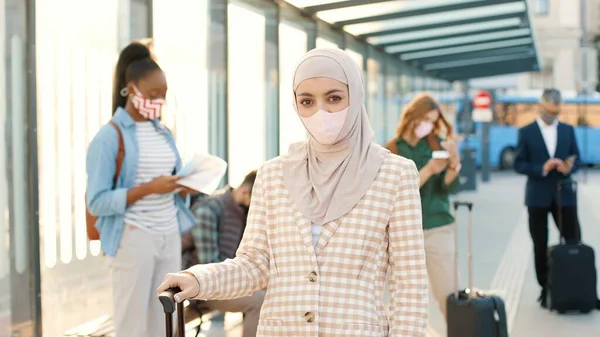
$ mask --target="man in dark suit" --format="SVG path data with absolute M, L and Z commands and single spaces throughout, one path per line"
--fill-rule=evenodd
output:
M 517 172 L 527 176 L 525 203 L 528 209 L 529 217 L 529 228 L 533 243 L 536 274 L 538 282 L 542 287 L 541 295 L 538 300 L 542 307 L 546 307 L 547 254 L 548 228 L 548 213 L 550 213 L 558 227 L 559 212 L 562 218 L 562 234 L 566 241 L 578 241 L 581 236 L 577 213 L 576 192 L 569 183 L 562 186 L 561 201 L 562 205 L 558 206 L 558 186 L 560 181 L 569 180 L 572 174 L 576 172 L 580 164 L 579 153 L 573 126 L 557 121 L 562 101 L 560 91 L 553 89 L 548 89 L 543 92 L 539 105 L 540 114 L 536 121 L 520 129 L 518 138 L 517 151 L 514 167 Z

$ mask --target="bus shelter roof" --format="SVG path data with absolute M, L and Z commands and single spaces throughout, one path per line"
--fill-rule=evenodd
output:
M 539 70 L 540 64 L 536 46 L 535 35 L 531 26 L 527 0 L 286 0 L 306 14 L 316 17 L 379 48 L 389 54 L 436 77 L 451 81 Z

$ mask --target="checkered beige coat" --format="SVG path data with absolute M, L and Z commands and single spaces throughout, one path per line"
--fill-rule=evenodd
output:
M 277 158 L 265 164 L 260 171 L 254 187 L 247 227 L 236 258 L 220 263 L 196 266 L 189 269 L 199 280 L 201 289 L 198 299 L 228 299 L 247 296 L 267 285 L 267 293 L 261 312 L 257 336 L 332 337 L 370 336 L 425 337 L 428 303 L 428 284 L 423 242 L 418 170 L 413 162 L 390 153 L 386 158 L 372 186 L 354 209 L 342 218 L 325 224 L 321 232 L 316 248 L 312 245 L 310 221 L 303 217 L 291 200 L 283 182 L 281 160 Z M 391 268 L 390 288 L 391 298 L 389 315 L 383 307 L 383 290 L 388 268 Z

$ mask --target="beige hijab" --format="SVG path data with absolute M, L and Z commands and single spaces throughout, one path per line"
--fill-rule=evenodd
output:
M 349 110 L 344 124 L 336 142 L 331 145 L 321 145 L 311 135 L 306 141 L 292 144 L 287 154 L 283 156 L 283 177 L 292 200 L 306 218 L 317 224 L 323 224 L 341 217 L 351 211 L 369 189 L 375 179 L 385 157 L 390 152 L 374 142 L 374 134 L 364 106 L 364 89 L 360 70 L 356 62 L 344 51 L 337 49 L 315 49 L 308 52 L 301 60 L 296 69 L 293 84 L 295 92 L 300 83 L 307 79 L 321 77 L 331 78 L 348 85 L 349 91 Z M 295 99 L 294 106 L 297 110 Z

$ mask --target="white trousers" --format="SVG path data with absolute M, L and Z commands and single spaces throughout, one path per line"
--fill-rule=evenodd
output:
M 166 329 L 163 310 L 157 296 L 156 290 L 168 273 L 181 271 L 181 237 L 178 232 L 166 233 L 152 233 L 146 230 L 126 225 L 116 257 L 108 259 L 112 274 L 113 299 L 115 332 L 115 337 L 163 337 Z
M 454 254 L 455 250 L 454 243 L 454 225 L 448 225 L 440 227 L 424 230 L 424 238 L 427 269 L 431 286 L 431 291 L 438 304 L 444 318 L 446 318 L 446 302 L 448 295 L 454 291 Z

